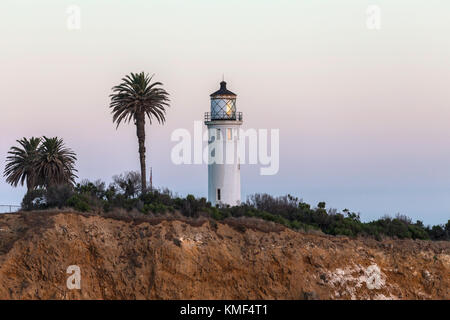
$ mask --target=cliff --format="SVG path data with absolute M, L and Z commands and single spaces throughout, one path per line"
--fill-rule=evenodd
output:
M 354 239 L 296 232 L 270 223 L 248 219 L 217 222 L 207 220 L 165 219 L 122 219 L 74 213 L 33 212 L 0 215 L 0 299 L 450 299 L 450 243 L 446 242 L 387 240 L 379 242 L 371 239 Z M 81 289 L 67 289 L 66 282 L 68 277 L 67 268 L 72 265 L 79 266 L 81 273 Z

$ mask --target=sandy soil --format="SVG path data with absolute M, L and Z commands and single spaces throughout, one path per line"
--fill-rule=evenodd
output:
M 117 219 L 71 213 L 0 214 L 0 299 L 450 299 L 450 242 L 399 240 L 387 240 L 380 242 L 369 239 L 355 239 L 301 233 L 268 223 L 249 220 L 238 222 L 215 223 L 204 219 L 199 221 L 154 219 L 143 220 Z M 81 289 L 67 289 L 67 268 L 72 265 L 79 266 L 81 273 Z

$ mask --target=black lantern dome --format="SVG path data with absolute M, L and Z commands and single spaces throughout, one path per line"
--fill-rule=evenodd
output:
M 226 82 L 225 81 L 221 81 L 220 84 L 220 89 L 209 96 L 212 98 L 216 98 L 220 96 L 223 96 L 234 97 L 234 100 L 235 99 L 237 95 L 234 93 L 228 90 L 226 86 Z

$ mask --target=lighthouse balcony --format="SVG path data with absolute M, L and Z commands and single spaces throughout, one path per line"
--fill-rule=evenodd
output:
M 214 113 L 206 112 L 204 118 L 204 122 L 215 121 L 227 120 L 242 121 L 243 119 L 242 112 L 226 112 Z

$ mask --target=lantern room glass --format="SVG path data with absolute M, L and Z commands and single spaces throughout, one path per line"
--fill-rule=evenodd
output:
M 227 98 L 220 98 L 218 99 L 212 99 L 211 102 L 211 119 L 215 120 L 220 119 L 235 119 L 236 117 L 236 101 L 235 99 Z

